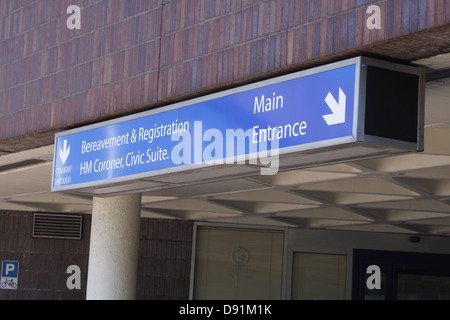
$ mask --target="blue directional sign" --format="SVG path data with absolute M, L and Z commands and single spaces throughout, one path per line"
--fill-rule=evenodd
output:
M 146 112 L 56 134 L 52 190 L 57 191 L 89 187 L 189 169 L 196 165 L 214 165 L 235 162 L 243 158 L 255 158 L 262 152 L 268 152 L 276 148 L 279 154 L 328 146 L 355 141 L 355 121 L 357 114 L 357 101 L 359 60 L 353 59 L 343 62 L 313 69 L 269 80 Z

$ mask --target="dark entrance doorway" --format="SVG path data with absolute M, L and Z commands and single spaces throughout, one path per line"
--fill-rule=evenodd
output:
M 450 300 L 450 255 L 422 253 L 388 251 L 366 250 L 354 249 L 353 261 L 352 298 L 358 300 Z M 379 277 L 380 288 L 371 288 L 375 277 Z M 379 267 L 379 273 L 368 271 L 368 266 L 375 266 Z

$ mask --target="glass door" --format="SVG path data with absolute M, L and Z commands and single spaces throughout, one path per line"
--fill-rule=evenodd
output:
M 355 249 L 353 257 L 353 276 L 352 295 L 353 299 L 364 300 L 371 300 L 375 299 L 382 300 L 450 300 L 450 256 L 438 254 L 418 253 L 386 251 L 366 250 Z
M 400 300 L 450 300 L 450 277 L 448 276 L 428 274 L 422 274 L 421 272 L 407 271 L 398 273 L 397 294 L 397 298 Z

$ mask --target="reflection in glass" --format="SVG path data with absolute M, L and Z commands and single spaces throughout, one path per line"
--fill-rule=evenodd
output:
M 450 277 L 426 275 L 421 275 L 402 273 L 398 273 L 398 300 L 450 300 Z
M 250 299 L 273 300 L 281 298 L 282 263 L 283 249 L 283 233 L 278 231 L 268 231 L 213 228 L 204 227 L 197 230 L 197 243 L 195 263 L 194 298 L 203 300 L 210 299 L 230 299 L 234 300 L 243 299 Z

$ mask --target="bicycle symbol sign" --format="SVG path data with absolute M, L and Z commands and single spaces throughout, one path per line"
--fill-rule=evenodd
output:
M 13 289 L 11 290 L 17 289 L 18 283 L 19 262 L 17 261 L 2 261 L 2 266 L 0 284 L 0 288 L 3 289 Z

